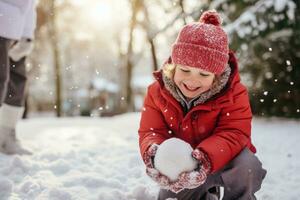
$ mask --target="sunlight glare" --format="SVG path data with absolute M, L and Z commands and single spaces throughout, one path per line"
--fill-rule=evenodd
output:
M 86 16 L 93 25 L 93 26 L 97 25 L 106 26 L 110 25 L 110 21 L 111 22 L 113 17 L 113 13 L 111 5 L 107 2 L 103 1 L 95 1 L 98 2 L 93 5 L 94 6 L 89 6 L 86 11 L 87 16 Z

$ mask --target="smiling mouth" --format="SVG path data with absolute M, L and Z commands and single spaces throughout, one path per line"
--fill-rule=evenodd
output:
M 187 85 L 183 83 L 185 89 L 192 92 L 196 91 L 201 87 L 192 87 L 192 88 L 187 86 Z

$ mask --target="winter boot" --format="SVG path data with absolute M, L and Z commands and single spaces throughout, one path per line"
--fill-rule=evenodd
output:
M 25 154 L 30 155 L 31 153 L 31 152 L 23 148 L 19 140 L 17 140 L 16 136 L 15 129 L 0 126 L 0 129 L 1 139 L 3 139 L 3 141 L 1 141 L 1 145 L 0 150 L 2 153 L 9 154 L 17 154 L 21 155 Z
M 23 113 L 24 109 L 23 107 L 12 106 L 5 104 L 3 104 L 0 108 L 0 152 L 7 154 L 21 154 L 19 155 L 26 154 L 31 154 L 31 152 L 23 148 L 18 140 L 17 141 L 15 129 L 17 121 L 20 119 Z

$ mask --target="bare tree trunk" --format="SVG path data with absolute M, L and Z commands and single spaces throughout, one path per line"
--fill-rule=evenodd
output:
M 133 95 L 132 89 L 131 87 L 132 71 L 133 66 L 131 61 L 127 60 L 127 72 L 126 85 L 126 89 L 127 93 L 126 91 L 127 98 L 126 96 L 127 104 L 127 111 L 133 111 L 134 109 L 134 99 L 132 95 Z
M 151 50 L 152 59 L 153 67 L 153 71 L 157 71 L 158 69 L 157 59 L 156 54 L 156 50 L 154 42 L 154 39 L 152 38 L 148 38 L 149 44 L 150 42 Z
M 50 1 L 50 12 L 51 10 L 50 19 L 49 29 L 50 35 L 50 39 L 52 44 L 54 57 L 54 64 L 55 78 L 56 94 L 56 98 L 55 105 L 56 113 L 57 117 L 60 117 L 62 115 L 61 104 L 62 106 L 61 90 L 62 86 L 61 85 L 61 74 L 60 70 L 61 68 L 59 58 L 59 51 L 57 43 L 57 36 L 55 20 L 56 15 L 55 8 L 55 0 L 51 0 L 53 1 Z
M 183 16 L 184 25 L 188 24 L 187 23 L 185 16 L 184 2 L 184 0 L 179 0 L 179 5 L 181 9 L 181 13 L 182 13 L 184 17 Z
M 151 26 L 151 23 L 149 18 L 149 14 L 144 2 L 145 1 L 141 1 L 142 3 L 142 9 L 144 13 L 145 17 L 145 23 L 141 24 L 142 26 L 145 30 L 147 34 L 147 39 L 150 45 L 151 49 L 152 62 L 153 66 L 153 71 L 159 70 L 158 69 L 158 65 L 156 53 L 156 49 L 154 41 L 155 35 L 151 34 L 152 33 L 153 33 Z
M 133 111 L 134 109 L 134 100 L 131 85 L 132 73 L 133 67 L 132 58 L 133 54 L 132 50 L 133 44 L 133 31 L 137 23 L 136 16 L 138 11 L 139 5 L 139 0 L 132 0 L 131 2 L 132 14 L 130 23 L 129 40 L 127 51 L 126 62 L 127 75 L 126 80 L 126 97 L 127 107 L 127 111 Z

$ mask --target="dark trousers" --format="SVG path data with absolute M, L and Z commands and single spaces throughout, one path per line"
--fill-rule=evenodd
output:
M 216 186 L 220 186 L 224 187 L 224 195 L 223 200 L 256 200 L 254 193 L 258 191 L 261 187 L 262 182 L 266 174 L 266 170 L 262 168 L 262 165 L 258 158 L 246 147 L 242 152 L 221 170 L 213 174 L 209 175 L 205 183 L 199 187 L 194 189 L 186 189 L 182 191 L 177 194 L 167 190 L 161 189 L 159 192 L 158 200 L 165 200 L 169 198 L 177 198 L 177 200 L 210 200 L 209 188 L 210 189 Z
M 24 102 L 25 98 L 24 99 L 26 80 L 25 57 L 20 60 L 15 62 L 9 58 L 8 53 L 10 47 L 13 41 L 12 40 L 0 37 L 0 107 L 4 103 L 14 106 L 24 106 Z

